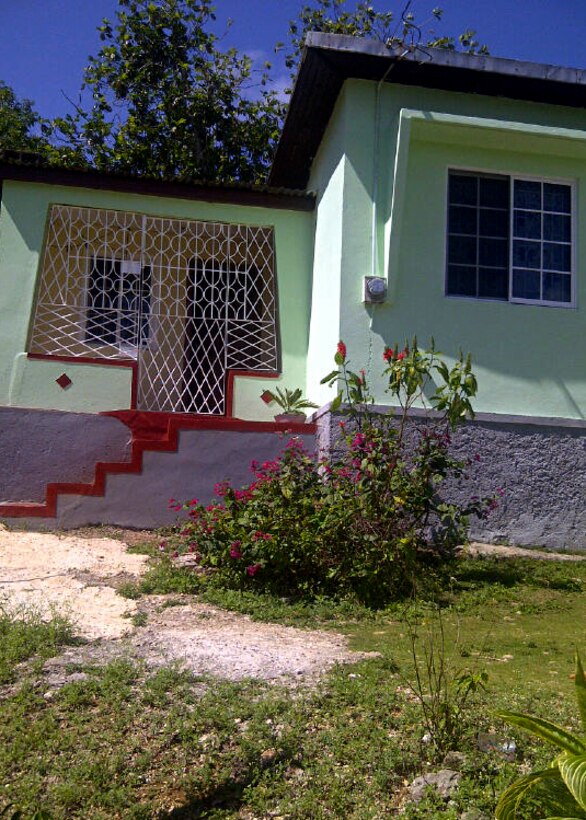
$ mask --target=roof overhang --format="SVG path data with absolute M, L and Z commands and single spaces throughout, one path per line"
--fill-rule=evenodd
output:
M 409 51 L 387 47 L 384 43 L 364 38 L 313 32 L 307 36 L 293 93 L 269 178 L 269 185 L 300 189 L 307 187 L 312 162 L 318 149 L 343 83 L 350 78 L 379 81 L 384 78 L 386 82 L 574 107 L 586 108 L 586 71 L 582 70 L 480 55 L 469 55 L 443 49 L 419 48 Z
M 220 183 L 193 181 L 163 180 L 90 170 L 69 169 L 44 165 L 37 156 L 22 152 L 10 151 L 0 155 L 0 190 L 3 181 L 27 182 L 57 186 L 72 187 L 164 197 L 285 210 L 312 211 L 315 205 L 315 197 L 303 191 L 293 191 L 267 186 L 257 186 L 235 183 Z

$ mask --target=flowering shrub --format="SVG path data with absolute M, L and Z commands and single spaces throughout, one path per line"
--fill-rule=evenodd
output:
M 241 490 L 225 482 L 215 486 L 217 502 L 204 506 L 194 499 L 183 505 L 171 498 L 170 507 L 188 513 L 174 540 L 179 552 L 191 552 L 210 581 L 237 587 L 257 586 L 283 595 L 353 595 L 373 606 L 412 592 L 425 563 L 451 557 L 465 536 L 468 515 L 486 516 L 496 500 L 474 498 L 465 506 L 448 503 L 438 493 L 445 479 L 464 479 L 467 463 L 450 457 L 451 431 L 473 412 L 470 401 L 477 390 L 469 359 L 461 358 L 450 370 L 435 350 L 421 351 L 415 342 L 402 350 L 387 348 L 383 355 L 386 387 L 401 410 L 396 414 L 375 412 L 365 371 L 350 371 L 345 343 L 340 342 L 334 357 L 337 367 L 322 382 L 341 386 L 331 408 L 342 413 L 340 424 L 341 448 L 320 459 L 306 452 L 297 438 L 291 439 L 278 459 L 250 465 L 255 479 Z M 409 424 L 408 413 L 416 402 L 437 410 L 432 416 Z

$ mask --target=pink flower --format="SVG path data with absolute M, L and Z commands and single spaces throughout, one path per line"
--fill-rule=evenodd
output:
M 261 568 L 261 564 L 254 564 L 247 567 L 246 568 L 246 572 L 249 577 L 253 577 Z
M 237 540 L 232 542 L 229 554 L 231 558 L 235 559 L 239 559 L 243 556 L 240 548 L 241 546 L 241 540 Z
M 346 346 L 344 342 L 340 340 L 338 343 L 337 348 L 337 353 L 341 358 L 343 363 L 345 362 L 347 354 L 347 350 Z
M 399 352 L 396 357 L 396 360 L 399 361 L 403 360 L 405 358 L 407 354 L 405 350 L 400 352 Z

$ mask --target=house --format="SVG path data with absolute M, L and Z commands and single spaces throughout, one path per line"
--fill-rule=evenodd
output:
M 205 494 L 216 479 L 246 480 L 244 462 L 278 447 L 272 412 L 258 397 L 271 385 L 299 386 L 322 407 L 312 424 L 294 429 L 311 443 L 316 427 L 322 444 L 331 436 L 330 391 L 318 382 L 330 369 L 337 340 L 344 338 L 353 362 L 376 374 L 384 347 L 417 335 L 422 343 L 431 337 L 448 358 L 470 350 L 480 385 L 476 420 L 461 431 L 454 447 L 480 455 L 472 477 L 480 492 L 505 487 L 503 505 L 475 536 L 551 546 L 586 547 L 586 316 L 586 249 L 580 239 L 586 228 L 586 72 L 441 50 L 391 51 L 381 43 L 339 35 L 309 34 L 268 186 L 264 188 L 155 181 L 3 162 L 0 220 L 0 452 L 2 459 L 1 511 L 7 518 L 26 517 L 67 526 L 96 521 L 147 526 L 169 520 L 160 499 Z

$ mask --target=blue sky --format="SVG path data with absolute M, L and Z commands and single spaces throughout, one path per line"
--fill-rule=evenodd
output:
M 0 52 L 0 79 L 12 86 L 19 96 L 32 99 L 38 111 L 45 116 L 55 116 L 68 110 L 67 96 L 73 99 L 78 95 L 84 67 L 90 54 L 95 54 L 100 47 L 96 28 L 105 15 L 113 19 L 118 0 L 0 0 L 0 31 L 3 37 Z M 414 0 L 413 9 L 419 21 L 429 19 L 431 9 L 437 4 L 444 8 L 444 19 L 438 33 L 456 34 L 467 28 L 475 28 L 481 41 L 488 44 L 493 55 L 582 68 L 586 68 L 586 0 L 449 0 L 433 2 Z M 235 21 L 225 42 L 261 58 L 272 59 L 274 42 L 287 39 L 287 21 L 294 17 L 302 4 L 301 0 L 217 0 L 219 27 L 223 31 L 223 21 L 230 17 Z M 374 6 L 401 10 L 401 5 L 374 1 Z M 277 67 L 276 77 L 283 79 L 284 72 Z

